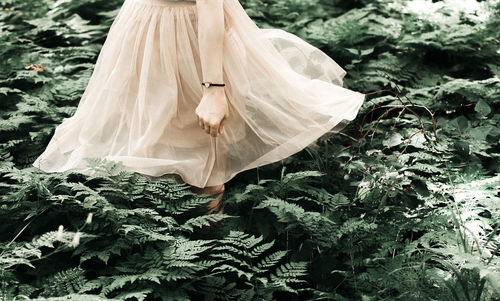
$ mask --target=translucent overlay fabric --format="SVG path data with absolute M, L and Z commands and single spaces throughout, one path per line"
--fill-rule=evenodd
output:
M 239 172 L 281 160 L 301 150 L 329 131 L 339 131 L 355 118 L 364 100 L 364 94 L 341 87 L 345 71 L 323 52 L 290 33 L 277 29 L 259 29 L 246 13 L 238 0 L 224 0 L 225 29 L 223 70 L 226 94 L 229 102 L 229 116 L 224 124 L 224 133 L 214 139 L 198 126 L 195 109 L 202 97 L 202 77 L 197 38 L 196 2 L 175 2 L 160 0 L 125 0 L 109 31 L 86 89 L 73 116 L 65 119 L 57 128 L 45 150 L 32 164 L 48 173 L 74 169 L 85 174 L 91 174 L 83 157 L 97 157 L 123 162 L 124 169 L 152 176 L 176 173 L 187 183 L 199 187 L 218 185 L 227 182 Z

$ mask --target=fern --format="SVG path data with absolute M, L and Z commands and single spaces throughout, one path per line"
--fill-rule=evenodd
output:
M 278 251 L 271 254 L 270 254 L 264 258 L 259 262 L 256 265 L 259 271 L 273 267 L 275 267 L 278 263 L 288 252 L 286 251 Z
M 208 215 L 204 215 L 195 217 L 188 220 L 182 225 L 181 224 L 180 229 L 192 233 L 195 231 L 195 228 L 201 228 L 204 226 L 211 226 L 212 224 L 217 222 L 223 219 L 226 219 L 233 216 L 231 216 L 226 214 L 210 214 Z
M 68 294 L 78 293 L 81 288 L 85 284 L 86 280 L 83 269 L 79 267 L 74 268 L 65 270 L 57 273 L 51 276 L 44 280 L 43 290 L 42 294 L 46 296 L 60 296 Z
M 314 144 L 280 162 L 240 173 L 225 189 L 225 214 L 201 216 L 200 212 L 212 197 L 193 194 L 188 185 L 167 181 L 149 181 L 146 176 L 125 171 L 119 162 L 87 157 L 88 176 L 74 170 L 58 173 L 44 173 L 30 166 L 62 120 L 72 116 L 91 75 L 97 57 L 122 0 L 65 1 L 47 0 L 36 1 L 4 0 L 0 14 L 0 58 L 0 159 L 0 299 L 154 300 L 197 300 L 208 294 L 222 300 L 326 299 L 337 300 L 498 300 L 498 171 L 499 128 L 498 117 L 499 80 L 498 49 L 499 4 L 492 0 L 451 7 L 450 1 L 426 1 L 424 13 L 407 1 L 359 0 L 355 1 L 245 0 L 240 2 L 260 27 L 287 29 L 325 52 L 347 70 L 344 86 L 368 95 L 358 117 L 340 133 L 327 133 Z M 224 224 L 216 239 L 206 239 L 199 229 L 223 218 Z M 70 247 L 77 230 L 81 235 L 78 246 Z M 86 223 L 87 214 L 93 213 L 92 222 Z M 62 235 L 55 230 L 64 225 Z

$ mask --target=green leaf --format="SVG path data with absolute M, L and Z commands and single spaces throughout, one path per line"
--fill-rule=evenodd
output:
M 484 117 L 488 115 L 491 111 L 491 109 L 489 105 L 485 102 L 481 100 L 479 100 L 476 104 L 474 108 L 476 112 L 477 112 L 482 116 Z
M 387 147 L 389 148 L 400 144 L 402 143 L 404 139 L 402 135 L 396 132 L 395 133 L 391 133 L 393 134 L 387 139 L 383 140 L 382 144 Z

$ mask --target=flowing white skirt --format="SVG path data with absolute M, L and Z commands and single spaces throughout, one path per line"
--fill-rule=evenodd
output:
M 32 164 L 45 172 L 57 172 L 73 169 L 84 174 L 91 174 L 84 158 L 96 157 L 122 162 L 125 170 L 156 177 L 168 174 L 177 174 L 186 183 L 199 187 L 218 185 L 227 182 L 239 172 L 281 160 L 301 150 L 329 131 L 339 131 L 357 116 L 366 95 L 341 87 L 345 71 L 326 54 L 293 34 L 277 29 L 259 29 L 246 13 L 238 0 L 224 0 L 225 28 L 223 74 L 226 94 L 229 102 L 229 115 L 224 124 L 224 133 L 218 137 L 212 137 L 203 131 L 198 124 L 195 110 L 202 97 L 202 77 L 197 36 L 197 22 L 196 3 L 184 1 L 178 2 L 162 0 L 125 0 L 109 31 L 86 89 L 73 116 L 65 119 L 57 128 L 44 152 Z

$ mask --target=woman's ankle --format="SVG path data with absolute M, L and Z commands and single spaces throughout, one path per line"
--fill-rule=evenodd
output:
M 218 194 L 225 191 L 225 184 L 220 184 L 222 185 L 209 186 L 202 188 L 197 187 L 193 187 L 194 191 L 199 194 L 207 194 L 211 195 Z
M 219 213 L 222 214 L 224 209 L 224 208 L 223 204 L 221 207 L 221 202 L 224 194 L 223 190 L 221 193 L 217 194 L 217 197 L 209 202 L 207 205 L 207 207 L 208 211 L 205 214 Z

